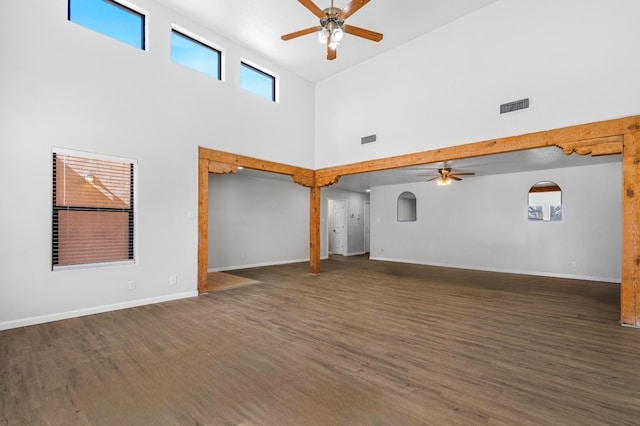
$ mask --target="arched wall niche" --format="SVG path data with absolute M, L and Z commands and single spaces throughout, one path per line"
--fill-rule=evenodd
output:
M 406 191 L 398 195 L 397 202 L 397 222 L 414 222 L 417 220 L 416 201 L 416 196 L 412 192 Z

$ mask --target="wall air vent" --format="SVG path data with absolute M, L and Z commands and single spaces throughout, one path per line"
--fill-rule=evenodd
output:
M 530 98 L 525 98 L 519 100 L 503 104 L 500 105 L 500 114 L 503 114 L 517 111 L 527 109 L 530 107 Z
M 374 142 L 376 142 L 377 138 L 377 136 L 376 134 L 372 134 L 372 135 L 362 137 L 361 139 L 361 143 L 362 145 Z

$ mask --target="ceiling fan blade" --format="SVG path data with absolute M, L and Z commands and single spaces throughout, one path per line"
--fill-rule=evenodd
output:
M 345 20 L 365 5 L 371 0 L 352 0 L 348 5 L 344 7 L 338 15 L 341 19 Z
M 325 13 L 314 3 L 310 0 L 298 0 L 299 2 L 315 15 L 319 18 L 321 18 L 321 19 L 326 17 Z
M 442 176 L 437 176 L 435 177 L 434 177 L 430 179 L 425 180 L 428 182 L 431 181 L 438 179 L 442 178 L 440 177 Z
M 333 49 L 327 45 L 327 60 L 335 60 L 337 56 L 337 49 Z
M 475 173 L 453 173 L 448 176 L 450 176 L 454 175 L 459 176 L 466 176 L 464 175 L 468 176 L 475 175 Z
M 369 30 L 354 26 L 345 24 L 343 27 L 344 32 L 349 34 L 367 39 L 373 41 L 378 42 L 383 39 L 383 34 Z
M 447 179 L 452 179 L 457 181 L 461 181 L 462 179 L 454 175 L 449 174 L 448 176 L 447 174 Z
M 288 40 L 316 32 L 320 30 L 322 28 L 319 26 L 316 26 L 304 29 L 294 32 L 287 34 L 281 36 L 281 39 L 285 41 Z

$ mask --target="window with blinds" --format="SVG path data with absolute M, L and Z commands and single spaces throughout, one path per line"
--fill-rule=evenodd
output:
M 58 150 L 53 151 L 52 265 L 54 269 L 79 265 L 89 266 L 115 262 L 134 262 L 134 180 L 136 163 L 133 161 Z

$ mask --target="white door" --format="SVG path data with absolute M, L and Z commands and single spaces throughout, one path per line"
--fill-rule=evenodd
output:
M 364 205 L 364 252 L 369 254 L 370 250 L 370 202 L 365 200 Z
M 332 253 L 336 254 L 345 255 L 345 224 L 346 218 L 345 201 L 335 201 L 333 204 L 333 210 L 332 214 L 333 222 L 333 227 L 332 231 L 333 235 L 333 240 Z

